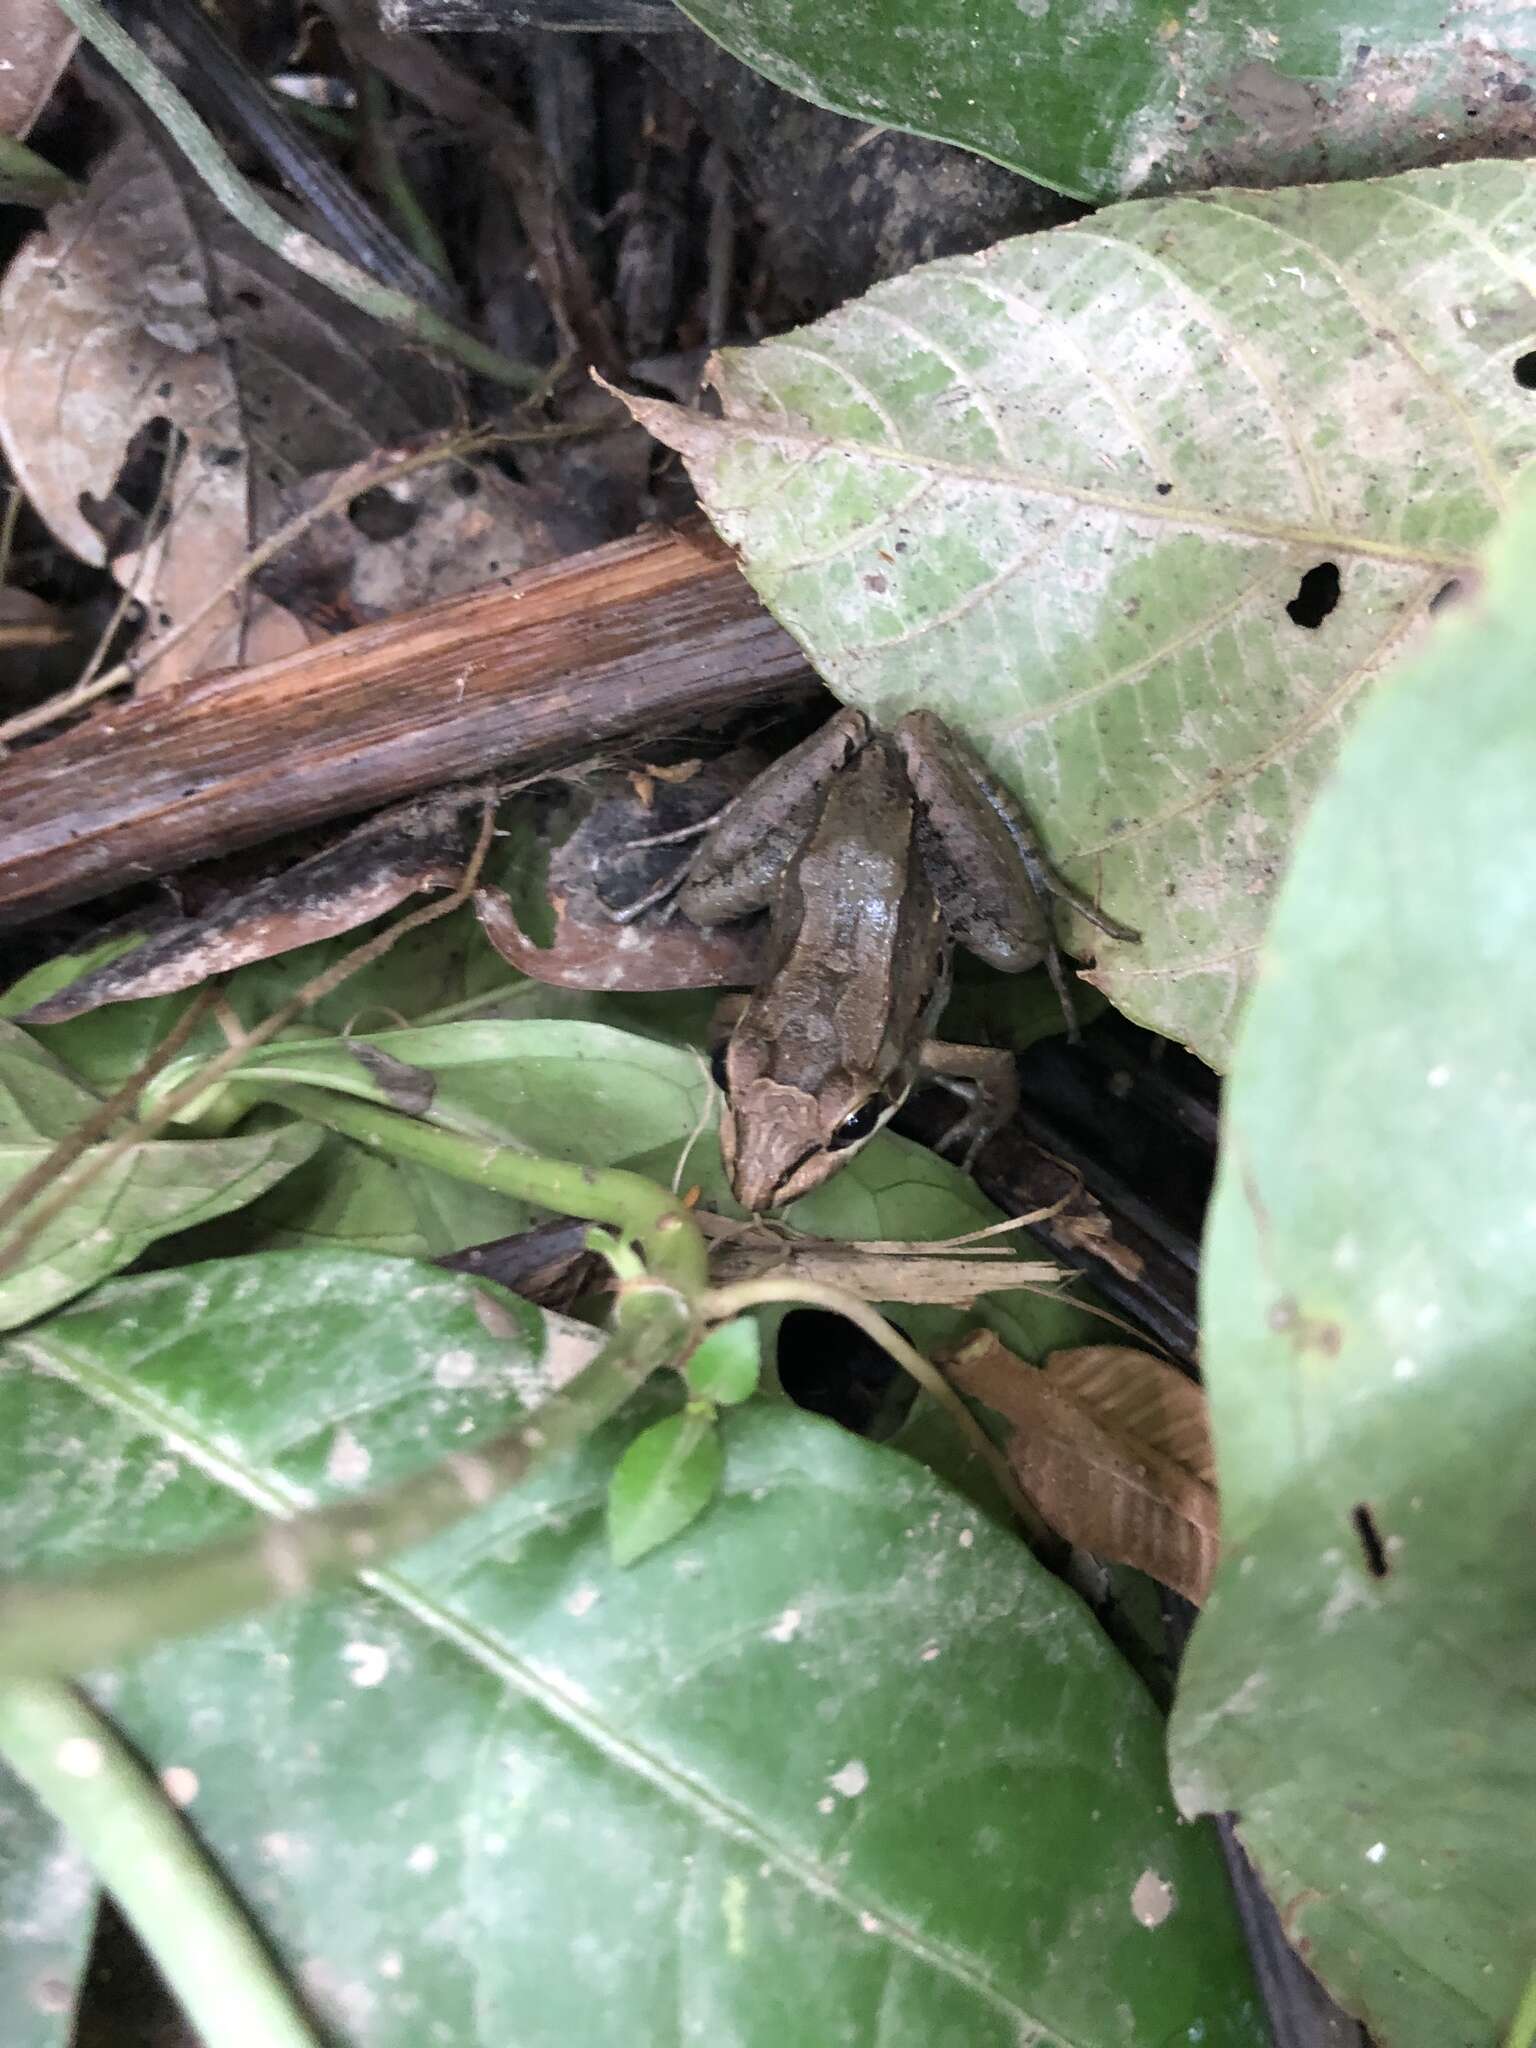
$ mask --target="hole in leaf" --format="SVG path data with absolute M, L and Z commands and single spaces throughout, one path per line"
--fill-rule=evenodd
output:
M 1171 483 L 1166 481 L 1160 481 L 1155 486 L 1156 493 L 1160 496 L 1166 496 L 1172 493 L 1173 487 Z
M 1296 595 L 1285 607 L 1294 624 L 1314 631 L 1333 611 L 1338 604 L 1341 588 L 1341 578 L 1336 563 L 1326 562 L 1309 569 L 1302 577 Z
M 1463 586 L 1460 578 L 1452 578 L 1439 588 L 1431 599 L 1428 608 L 1431 614 L 1438 612 L 1442 607 L 1454 604 L 1463 596 Z
M 1363 1503 L 1355 1506 L 1351 1513 L 1351 1519 L 1364 1556 L 1367 1568 L 1373 1577 L 1380 1579 L 1387 1576 L 1390 1569 L 1384 1545 L 1369 1507 Z
M 361 493 L 349 502 L 348 515 L 351 521 L 367 539 L 377 542 L 386 542 L 398 539 L 409 533 L 417 522 L 418 510 L 414 505 L 396 498 L 383 485 Z
M 1516 359 L 1513 365 L 1514 382 L 1523 389 L 1536 390 L 1536 351 L 1528 351 Z
M 155 415 L 143 423 L 128 440 L 120 466 L 108 492 L 100 498 L 83 491 L 77 500 L 81 514 L 103 538 L 108 559 L 145 547 L 162 531 L 170 515 L 171 479 L 187 448 L 187 436 L 165 415 Z

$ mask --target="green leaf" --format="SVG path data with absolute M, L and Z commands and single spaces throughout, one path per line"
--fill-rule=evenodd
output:
M 851 2038 L 1088 2048 L 1116 2039 L 1260 2048 L 1264 2035 L 1212 1836 L 1175 1822 L 1166 1794 L 1159 1718 L 1080 1606 L 1020 1548 L 920 1468 L 809 1418 L 754 1404 L 732 1420 L 728 1492 L 683 1540 L 621 1571 L 604 1539 L 607 1480 L 633 1419 L 362 1587 L 162 1650 L 113 1682 L 112 1711 L 151 1764 L 190 1772 L 190 1821 L 347 2048 L 494 2048 L 673 2040 L 681 2027 L 740 2048 Z M 0 1381 L 0 1476 L 13 1566 L 77 1566 L 246 1526 L 253 1501 L 331 1495 L 468 1442 L 505 1421 L 513 1389 L 538 1377 L 540 1321 L 511 1302 L 512 1334 L 497 1347 L 476 1317 L 469 1283 L 401 1262 L 292 1255 L 120 1283 L 11 1343 Z M 1138 1921 L 1132 1895 L 1147 1870 L 1173 1886 L 1175 1910 L 1156 1928 Z M 58 1444 L 73 1441 L 69 1489 L 58 1487 Z
M 560 1020 L 461 1022 L 349 1038 L 274 1043 L 256 1051 L 236 1069 L 239 1078 L 328 1088 L 429 1119 L 452 1129 L 591 1164 L 614 1164 L 664 1143 L 696 1125 L 707 1097 L 708 1073 L 696 1055 L 594 1023 Z M 166 1075 L 166 1086 L 178 1085 L 193 1071 L 180 1063 Z
M 41 1809 L 31 1792 L 7 1771 L 0 1767 L 0 1924 L 6 1935 L 0 1946 L 0 2019 L 7 2048 L 68 2048 L 74 2037 L 75 1991 L 84 1967 L 95 1916 L 95 1898 L 89 1869 L 62 1829 Z
M 615 1564 L 630 1566 L 683 1531 L 699 1517 L 719 1489 L 724 1471 L 724 1452 L 714 1417 L 686 1410 L 649 1425 L 626 1449 L 613 1473 L 608 1492 L 607 1521 L 610 1549 Z
M 68 1170 L 82 1190 L 43 1225 L 0 1279 L 0 1328 L 14 1327 L 57 1305 L 137 1258 L 153 1242 L 175 1231 L 246 1205 L 312 1154 L 319 1134 L 296 1126 L 223 1139 L 173 1139 L 137 1143 L 109 1162 L 109 1141 L 86 1146 Z M 0 1196 L 17 1186 L 101 1105 L 16 1026 L 0 1023 Z M 3 1233 L 7 1243 L 29 1228 L 26 1210 Z M 38 1211 L 54 1198 L 59 1183 L 39 1196 Z
M 1528 13 L 1473 0 L 1447 36 L 1444 8 L 1406 0 L 1341 17 L 1332 0 L 1282 0 L 1263 9 L 1169 7 L 1164 0 L 1139 0 L 1111 9 L 1016 0 L 892 0 L 875 10 L 854 0 L 686 0 L 686 12 L 735 55 L 792 92 L 835 111 L 964 145 L 1062 191 L 1095 200 L 1216 182 L 1291 184 L 1410 168 L 1433 151 L 1501 148 L 1525 140 L 1515 93 L 1531 78 L 1536 41 Z
M 1531 1373 L 1536 956 L 1529 939 L 1536 880 L 1535 504 L 1528 488 L 1490 558 L 1486 596 L 1438 629 L 1429 650 L 1371 704 L 1313 814 L 1280 899 L 1228 1092 L 1222 1163 L 1205 1254 L 1203 1353 L 1221 1474 L 1224 1557 L 1208 1612 L 1195 1631 L 1172 1734 L 1177 1777 L 1187 1809 L 1233 1809 L 1293 1939 L 1385 2048 L 1500 2042 L 1536 1955 L 1536 1601 L 1526 1449 L 1536 1432 L 1536 1380 Z
M 1143 936 L 1139 945 L 1113 943 L 1073 918 L 1073 949 L 1097 955 L 1096 981 L 1122 1010 L 1224 1065 L 1278 873 L 1359 699 L 1469 562 L 1536 443 L 1536 400 L 1516 372 L 1534 328 L 1522 270 L 1536 226 L 1536 192 L 1522 164 L 1476 163 L 1371 184 L 1129 205 L 892 280 L 808 330 L 721 358 L 725 421 L 648 402 L 634 408 L 687 462 L 708 510 L 762 594 L 838 693 L 884 720 L 924 704 L 964 731 L 1020 795 L 1068 875 Z M 1326 596 L 1326 564 L 1340 576 L 1339 602 L 1319 622 L 1305 601 Z
M 738 1317 L 708 1333 L 687 1360 L 686 1373 L 689 1388 L 695 1396 L 724 1406 L 745 1402 L 757 1389 L 761 1363 L 761 1342 L 758 1324 L 749 1317 Z

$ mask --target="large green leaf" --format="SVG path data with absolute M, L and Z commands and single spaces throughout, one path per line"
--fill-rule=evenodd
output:
M 1536 192 L 1525 164 L 1473 164 L 1366 185 L 1135 204 L 894 279 L 810 329 L 719 360 L 724 422 L 656 403 L 635 408 L 687 461 L 707 506 L 758 589 L 840 694 L 883 718 L 926 704 L 966 731 L 1030 807 L 1058 863 L 1144 938 L 1117 946 L 1075 923 L 1075 949 L 1098 951 L 1100 984 L 1123 1010 L 1223 1064 L 1276 879 L 1358 697 L 1414 632 L 1432 600 L 1468 563 L 1536 442 L 1536 306 L 1528 287 Z M 1305 606 L 1330 563 L 1341 578 L 1340 600 L 1319 624 Z
M 727 1417 L 725 1497 L 683 1538 L 624 1572 L 610 1562 L 602 1529 L 607 1480 L 631 1422 L 362 1588 L 162 1650 L 112 1686 L 112 1709 L 149 1760 L 191 1773 L 191 1819 L 342 2040 L 371 2048 L 624 2043 L 963 2039 L 970 2048 L 1098 2048 L 1110 2040 L 1257 2048 L 1264 2038 L 1212 1838 L 1170 1813 L 1156 1712 L 1076 1602 L 1014 1543 L 919 1467 L 814 1420 L 759 1405 Z M 539 1319 L 509 1303 L 512 1335 L 495 1342 L 475 1314 L 469 1283 L 401 1262 L 295 1254 L 119 1283 L 12 1343 L 0 1384 L 0 1475 L 13 1561 L 79 1564 L 205 1537 L 249 1518 L 249 1501 L 331 1496 L 466 1443 L 498 1424 L 544 1363 Z M 1154 1927 L 1138 1917 L 1148 1871 L 1173 1886 L 1174 1911 Z M 68 1495 L 58 1489 L 58 1442 L 75 1443 Z
M 138 1142 L 114 1157 L 107 1139 L 84 1148 L 69 1170 L 81 1179 L 81 1191 L 30 1237 L 0 1281 L 0 1328 L 14 1328 L 136 1259 L 147 1246 L 166 1235 L 249 1203 L 312 1154 L 319 1134 L 297 1126 L 222 1139 L 173 1139 Z M 47 1160 L 60 1140 L 66 1139 L 101 1106 L 98 1100 L 15 1025 L 0 1023 L 0 1194 L 7 1193 Z M 14 1243 L 30 1226 L 25 1209 L 3 1236 Z M 57 1193 L 56 1187 L 39 1196 L 39 1209 Z
M 1219 1457 L 1225 1554 L 1208 1612 L 1195 1631 L 1173 1733 L 1177 1776 L 1188 1808 L 1233 1808 L 1294 1939 L 1385 2048 L 1487 2048 L 1501 2040 L 1536 1954 L 1536 1576 L 1527 1449 L 1536 1434 L 1536 1169 L 1536 956 L 1529 940 L 1536 885 L 1535 502 L 1527 494 L 1492 556 L 1487 596 L 1371 705 L 1314 814 L 1279 902 L 1229 1088 L 1223 1157 L 1205 1259 L 1203 1351 Z
M 1536 56 L 1536 8 L 1473 0 L 1449 18 L 1439 0 L 1380 0 L 1342 15 L 1333 0 L 1265 0 L 1264 6 L 1169 6 L 1166 0 L 1128 0 L 1115 8 L 1068 0 L 887 0 L 877 8 L 852 0 L 685 0 L 686 12 L 737 56 L 794 93 L 835 110 L 964 145 L 1067 193 L 1098 200 L 1219 182 L 1279 184 L 1408 168 L 1455 148 L 1527 146 L 1526 108 Z

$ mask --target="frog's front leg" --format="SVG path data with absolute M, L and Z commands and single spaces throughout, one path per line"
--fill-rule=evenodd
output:
M 940 1141 L 939 1150 L 957 1152 L 962 1166 L 968 1172 L 980 1147 L 1012 1116 L 1018 1104 L 1018 1086 L 1013 1054 L 1003 1049 L 930 1039 L 923 1042 L 919 1052 L 919 1068 L 922 1078 L 935 1080 L 961 1096 L 968 1104 L 966 1112 Z

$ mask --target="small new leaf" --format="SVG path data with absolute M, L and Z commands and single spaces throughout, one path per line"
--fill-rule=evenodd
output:
M 717 1491 L 723 1470 L 723 1452 L 713 1418 L 690 1409 L 651 1425 L 629 1445 L 613 1474 L 608 1495 L 608 1532 L 612 1558 L 621 1566 L 632 1564 L 691 1524 Z
M 758 1387 L 761 1361 L 761 1342 L 757 1322 L 743 1315 L 712 1330 L 699 1344 L 686 1364 L 686 1376 L 691 1392 L 696 1396 L 727 1407 L 748 1400 Z

